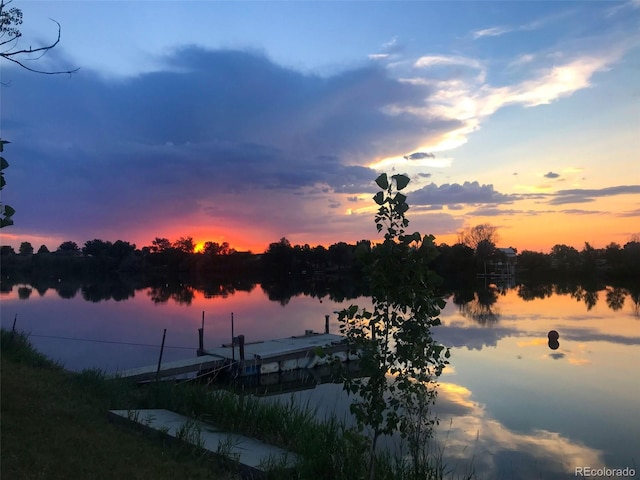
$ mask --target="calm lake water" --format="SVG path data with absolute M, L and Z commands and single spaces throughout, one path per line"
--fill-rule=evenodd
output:
M 441 316 L 443 325 L 435 329 L 435 339 L 451 347 L 451 364 L 440 379 L 436 409 L 440 422 L 436 443 L 445 447 L 444 462 L 457 472 L 463 473 L 471 462 L 480 479 L 573 479 L 576 467 L 635 468 L 637 477 L 640 467 L 640 306 L 622 290 L 607 289 L 596 292 L 574 291 L 560 294 L 549 288 L 545 297 L 524 301 L 517 289 L 493 290 L 489 296 L 475 294 L 470 302 L 450 298 Z M 367 307 L 371 301 L 362 298 L 341 303 L 305 296 L 294 297 L 285 305 L 270 301 L 259 285 L 250 292 L 237 292 L 230 296 L 207 298 L 196 290 L 189 305 L 170 299 L 164 303 L 154 303 L 150 290 L 137 290 L 134 297 L 121 301 L 86 302 L 81 294 L 64 299 L 51 289 L 40 293 L 25 286 L 2 293 L 1 326 L 9 329 L 17 315 L 16 328 L 32 334 L 31 340 L 38 349 L 74 370 L 97 367 L 108 372 L 157 363 L 163 328 L 167 329 L 164 362 L 196 355 L 198 329 L 205 311 L 205 348 L 231 340 L 230 314 L 234 313 L 236 335 L 244 334 L 248 342 L 301 334 L 307 329 L 323 331 L 325 314 L 331 314 L 331 331 L 339 331 L 334 311 L 354 303 Z M 327 384 L 290 395 L 317 408 L 320 414 L 348 415 L 348 403 L 339 385 Z M 551 329 L 559 332 L 559 347 L 550 349 L 547 335 Z M 66 337 L 136 344 L 90 342 L 48 337 Z

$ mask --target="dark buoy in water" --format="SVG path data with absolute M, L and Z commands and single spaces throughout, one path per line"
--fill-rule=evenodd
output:
M 559 334 L 556 330 L 552 330 L 548 332 L 548 344 L 549 348 L 553 350 L 557 350 L 559 348 L 559 344 L 558 340 L 559 338 Z

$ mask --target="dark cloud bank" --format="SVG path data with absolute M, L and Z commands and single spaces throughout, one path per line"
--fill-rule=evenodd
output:
M 11 69 L 12 87 L 4 91 L 2 108 L 3 136 L 12 139 L 12 171 L 13 203 L 22 205 L 22 229 L 52 229 L 64 232 L 98 230 L 107 223 L 126 224 L 179 218 L 203 201 L 215 201 L 217 193 L 238 193 L 238 201 L 258 201 L 260 192 L 326 185 L 335 192 L 356 193 L 371 191 L 376 173 L 363 165 L 373 157 L 395 154 L 408 146 L 456 126 L 456 122 L 410 115 L 386 115 L 382 109 L 389 105 L 410 106 L 425 100 L 428 90 L 390 78 L 384 69 L 374 65 L 354 69 L 329 77 L 305 74 L 276 65 L 262 55 L 239 51 L 210 51 L 188 46 L 163 59 L 166 70 L 130 78 L 106 80 L 85 69 L 72 77 L 44 77 Z
M 306 211 L 296 215 L 285 213 L 300 206 L 294 203 L 274 207 L 284 210 L 270 219 L 268 197 L 286 192 L 308 198 L 309 192 L 324 197 L 327 211 L 342 206 L 335 195 L 373 192 L 376 173 L 365 165 L 373 159 L 396 155 L 460 126 L 459 122 L 435 117 L 384 113 L 387 106 L 425 105 L 430 93 L 427 87 L 400 82 L 378 65 L 359 67 L 326 78 L 278 66 L 261 54 L 227 50 L 209 51 L 187 46 L 162 59 L 163 71 L 107 80 L 86 69 L 72 76 L 40 76 L 11 68 L 2 75 L 12 86 L 2 90 L 2 136 L 13 141 L 6 153 L 11 165 L 2 199 L 18 208 L 20 218 L 12 233 L 43 231 L 82 241 L 135 227 L 180 226 L 180 222 L 195 211 L 247 222 L 276 223 L 277 230 L 286 233 L 289 219 L 295 218 L 299 232 L 313 230 L 319 221 Z M 457 209 L 470 204 L 494 208 L 526 197 L 497 192 L 492 185 L 466 182 L 459 184 L 427 185 L 411 193 L 411 205 L 423 210 Z M 598 190 L 565 190 L 543 198 L 554 205 L 592 201 L 595 197 L 640 192 L 640 186 L 627 186 Z M 431 153 L 415 152 L 406 156 L 412 159 L 432 158 Z

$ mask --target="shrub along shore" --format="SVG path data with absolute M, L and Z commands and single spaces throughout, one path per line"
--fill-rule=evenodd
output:
M 140 387 L 123 379 L 113 379 L 96 370 L 86 370 L 79 373 L 69 372 L 33 348 L 25 334 L 2 329 L 1 416 L 2 478 L 157 478 L 207 478 L 234 479 L 240 477 L 233 465 L 202 453 L 195 448 L 112 424 L 107 419 L 108 409 L 163 408 L 215 424 L 231 432 L 240 433 L 298 453 L 303 458 L 294 472 L 273 472 L 272 478 L 329 479 L 357 479 L 366 477 L 367 443 L 359 432 L 332 417 L 319 422 L 313 409 L 293 403 L 264 402 L 254 397 L 211 388 L 201 384 L 161 382 Z M 401 459 L 380 451 L 376 459 L 376 479 L 413 478 Z M 437 455 L 430 470 L 430 479 L 452 478 Z

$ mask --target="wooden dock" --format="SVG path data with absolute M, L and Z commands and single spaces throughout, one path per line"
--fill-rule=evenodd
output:
M 310 369 L 327 364 L 330 356 L 339 358 L 343 362 L 354 358 L 349 354 L 344 336 L 326 333 L 322 334 L 307 331 L 304 335 L 250 343 L 244 343 L 244 336 L 239 336 L 240 342 L 209 349 L 201 349 L 198 357 L 161 364 L 158 371 L 158 365 L 152 365 L 119 372 L 117 376 L 138 381 L 144 381 L 190 373 L 198 375 L 206 373 L 228 371 L 240 376 L 246 376 L 286 372 L 299 369 Z

